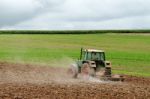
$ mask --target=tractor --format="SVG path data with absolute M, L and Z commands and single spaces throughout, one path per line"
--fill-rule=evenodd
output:
M 112 77 L 111 66 L 111 62 L 107 61 L 106 62 L 105 52 L 103 50 L 89 49 L 85 49 L 81 48 L 80 57 L 76 62 L 76 63 L 71 65 L 71 67 L 70 67 L 68 72 L 70 73 L 71 77 L 76 78 L 77 78 L 79 73 L 80 74 L 83 76 L 88 76 L 97 77 L 104 80 L 112 80 L 119 81 L 117 80 L 123 81 L 123 77 L 119 75 L 115 76 L 113 75 Z

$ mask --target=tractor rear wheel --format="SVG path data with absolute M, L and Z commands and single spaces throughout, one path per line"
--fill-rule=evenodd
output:
M 110 77 L 111 75 L 111 67 L 105 67 L 105 76 Z
M 94 68 L 90 67 L 91 66 L 87 63 L 84 63 L 81 68 L 81 74 L 87 76 L 94 76 L 92 77 L 96 76 L 96 72 Z
M 68 70 L 68 73 L 71 78 L 77 78 L 78 74 L 78 69 L 77 65 L 73 64 L 73 66 L 72 64 Z
M 96 76 L 96 72 L 94 68 L 90 68 L 90 76 L 95 77 Z
M 87 75 L 87 77 L 90 73 L 90 67 L 88 63 L 84 63 L 81 68 L 81 74 L 83 75 Z

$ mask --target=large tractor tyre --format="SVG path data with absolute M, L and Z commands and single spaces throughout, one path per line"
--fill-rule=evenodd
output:
M 68 70 L 68 73 L 71 78 L 77 78 L 78 74 L 78 66 L 74 64 L 73 65 L 72 64 Z
M 106 67 L 105 70 L 105 76 L 106 76 L 110 77 L 111 75 L 111 67 Z
M 95 77 L 96 76 L 96 72 L 94 68 L 90 68 L 90 76 Z
M 84 63 L 81 68 L 81 75 L 85 76 L 89 76 L 90 74 L 90 65 L 88 63 Z

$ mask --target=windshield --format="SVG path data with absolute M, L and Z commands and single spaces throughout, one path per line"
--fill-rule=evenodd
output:
M 85 56 L 84 57 L 85 60 L 101 60 L 105 61 L 105 56 L 104 52 L 86 52 Z

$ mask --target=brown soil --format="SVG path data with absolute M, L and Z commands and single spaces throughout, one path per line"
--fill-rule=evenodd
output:
M 64 68 L 58 68 L 43 66 L 35 66 L 27 64 L 25 65 L 21 64 L 17 64 L 4 62 L 0 62 L 0 98 L 5 99 L 34 99 L 32 98 L 41 99 L 150 99 L 150 78 L 137 77 L 125 75 L 125 81 L 123 82 L 107 82 L 95 80 L 96 79 L 90 80 L 84 80 L 79 78 L 77 79 L 73 79 L 69 77 L 66 73 L 66 69 Z

